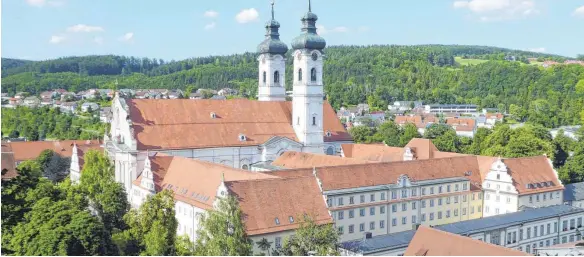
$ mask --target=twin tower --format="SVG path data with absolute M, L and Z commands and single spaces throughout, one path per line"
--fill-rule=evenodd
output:
M 322 78 L 323 72 L 323 50 L 326 46 L 326 41 L 318 35 L 316 27 L 317 15 L 311 12 L 311 4 L 309 0 L 308 5 L 308 11 L 302 18 L 302 33 L 291 41 L 294 51 L 292 55 L 294 59 L 292 124 L 298 138 L 305 146 L 304 152 L 323 153 L 323 82 Z M 286 101 L 285 76 L 287 45 L 280 40 L 278 32 L 280 25 L 274 18 L 274 5 L 272 1 L 272 13 L 271 20 L 266 23 L 266 39 L 258 46 L 259 58 L 259 80 L 258 97 L 259 101 Z

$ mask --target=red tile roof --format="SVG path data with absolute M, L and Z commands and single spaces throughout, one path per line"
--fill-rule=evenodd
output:
M 475 128 L 475 120 L 470 118 L 448 118 L 450 119 L 446 119 L 446 123 L 457 131 L 473 131 Z
M 409 244 L 404 254 L 406 256 L 529 256 L 529 254 L 516 250 L 497 245 L 484 242 L 480 240 L 476 240 L 471 238 L 442 231 L 421 225 L 418 229 Z
M 130 107 L 130 115 L 140 150 L 151 149 L 166 149 L 199 148 L 234 146 L 247 146 L 260 145 L 275 136 L 287 137 L 293 140 L 298 140 L 292 126 L 292 102 L 273 102 L 255 101 L 244 99 L 220 100 L 206 100 L 194 101 L 187 99 L 128 99 L 127 102 Z M 323 109 L 323 133 L 330 131 L 331 137 L 324 137 L 324 141 L 351 141 L 352 139 L 339 120 L 330 104 L 325 101 Z M 244 134 L 248 138 L 244 141 L 239 140 L 239 134 Z M 213 112 L 217 117 L 211 118 Z
M 298 228 L 304 214 L 310 215 L 317 224 L 328 224 L 333 222 L 328 210 L 326 203 L 321 193 L 316 180 L 314 177 L 302 177 L 298 178 L 292 178 L 270 179 L 239 181 L 225 182 L 231 194 L 238 198 L 241 209 L 245 216 L 244 220 L 246 227 L 247 235 L 255 235 L 290 230 Z M 277 218 L 279 224 L 275 223 Z
M 4 143 L 9 145 L 13 152 L 16 162 L 19 162 L 27 160 L 35 159 L 39 156 L 41 152 L 47 149 L 50 149 L 64 157 L 71 157 L 72 153 L 73 144 L 75 143 L 79 146 L 84 146 L 92 148 L 100 148 L 102 143 L 98 140 L 63 140 L 61 141 L 32 141 L 14 142 Z
M 3 173 L 4 173 L 1 177 L 2 180 L 9 180 L 17 176 L 18 175 L 16 169 L 16 162 L 14 158 L 14 155 L 9 145 L 7 144 L 2 143 L 1 148 L 1 168 Z M 6 171 L 6 173 L 3 172 Z
M 341 146 L 344 157 L 376 162 L 381 162 L 402 161 L 404 152 L 405 152 L 404 148 L 394 147 L 390 147 L 383 144 L 342 144 Z
M 539 156 L 519 158 L 514 158 L 502 159 L 503 163 L 507 166 L 509 174 L 513 177 L 513 184 L 520 194 L 530 194 L 537 193 L 560 190 L 564 189 L 547 157 L 543 155 Z M 527 184 L 540 183 L 544 182 L 552 182 L 552 186 L 543 186 L 531 188 L 527 188 Z
M 279 157 L 270 164 L 290 169 L 301 168 L 321 167 L 326 166 L 335 166 L 353 164 L 370 163 L 366 160 L 355 159 L 351 158 L 345 158 L 337 156 L 319 154 L 315 154 L 298 152 L 288 151 L 290 152 L 285 152 Z

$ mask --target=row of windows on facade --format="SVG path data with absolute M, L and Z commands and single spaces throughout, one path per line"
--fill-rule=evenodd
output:
M 401 199 L 408 198 L 408 189 L 401 189 Z M 414 197 L 418 196 L 418 191 L 414 187 L 411 191 L 410 197 Z M 344 197 L 339 197 L 336 204 L 340 206 L 344 205 Z M 391 191 L 391 199 L 393 200 L 397 199 L 398 191 Z M 375 202 L 375 194 L 369 194 L 369 202 Z M 359 195 L 359 203 L 365 203 L 365 195 Z M 355 196 L 349 196 L 349 204 L 355 204 Z M 380 196 L 380 201 L 385 201 L 385 192 L 381 192 Z M 462 186 L 462 190 L 466 191 L 468 187 L 465 182 Z M 332 200 L 330 197 L 327 201 L 329 207 L 333 206 L 332 205 Z M 455 184 L 454 188 L 454 192 L 458 192 L 459 190 L 458 184 Z M 438 186 L 438 194 L 444 193 L 442 191 L 442 186 Z M 430 195 L 434 195 L 434 187 L 430 187 Z M 426 195 L 426 188 L 422 188 L 422 195 Z M 448 185 L 446 191 L 448 194 L 450 191 L 450 185 Z M 472 200 L 475 200 L 475 194 L 472 194 Z M 455 196 L 455 201 L 458 202 L 458 196 Z M 466 203 L 466 195 L 464 195 L 464 200 Z M 481 193 L 479 193 L 479 199 L 481 199 Z M 449 204 L 451 199 L 447 198 Z
M 405 216 L 401 218 L 401 225 L 408 225 L 408 217 Z M 418 222 L 416 215 L 411 215 L 411 224 L 417 224 Z M 444 212 L 440 211 L 436 213 L 436 218 L 439 220 L 443 218 L 443 213 Z M 379 228 L 381 229 L 385 228 L 385 220 L 379 220 Z M 444 213 L 445 218 L 451 218 L 451 211 L 447 209 Z M 397 218 L 392 218 L 391 226 L 394 227 L 398 225 Z M 369 223 L 369 230 L 375 230 L 375 222 L 373 221 Z M 361 223 L 359 226 L 359 231 L 361 232 L 365 231 L 365 223 Z M 354 225 L 348 225 L 348 233 L 354 233 Z M 434 212 L 428 214 L 429 222 L 435 219 Z M 340 234 L 344 234 L 344 226 L 337 226 L 338 230 Z M 425 213 L 421 215 L 420 222 L 427 222 Z M 459 215 L 458 209 L 454 209 L 452 213 L 454 217 L 458 217 Z M 466 215 L 466 208 L 463 208 L 461 215 Z M 471 209 L 471 214 L 474 213 L 474 205 Z M 481 210 L 479 205 L 478 212 Z
M 336 215 L 336 220 L 343 220 L 345 217 L 345 210 L 335 211 Z M 366 217 L 366 208 L 359 208 L 359 217 Z M 372 216 L 376 215 L 376 207 L 369 207 L 369 215 Z M 348 210 L 348 218 L 350 219 L 355 217 L 355 210 Z M 379 206 L 379 214 L 385 214 L 386 212 L 385 206 Z M 397 213 L 398 209 L 395 203 L 392 207 L 392 213 Z M 475 206 L 470 206 L 470 214 L 475 214 Z M 407 206 L 404 202 L 402 205 L 402 211 L 407 211 Z M 466 215 L 467 211 L 467 208 L 462 208 L 462 215 Z M 450 216 L 450 210 L 445 211 L 445 213 L 447 218 L 451 217 Z M 453 209 L 454 216 L 458 216 L 458 209 Z M 416 204 L 415 201 L 412 205 L 412 210 L 416 210 Z M 480 213 L 482 210 L 480 204 L 477 208 L 477 212 Z M 429 212 L 430 220 L 433 220 L 434 214 Z M 440 220 L 442 216 L 442 211 L 437 212 Z M 425 214 L 422 214 L 422 221 L 425 221 Z M 425 209 L 425 203 L 420 207 Z
M 312 68 L 311 71 L 311 82 L 316 82 L 317 80 L 317 75 L 316 68 Z M 273 81 L 274 79 L 274 83 L 279 83 L 280 78 L 279 71 L 275 71 Z M 267 81 L 267 74 L 264 70 L 262 78 L 263 83 L 266 83 Z M 298 72 L 298 81 L 302 81 L 302 69 L 299 69 Z
M 550 239 L 544 241 L 540 241 L 538 245 L 538 243 L 533 243 L 531 246 L 530 244 L 526 245 L 525 249 L 527 253 L 531 253 L 532 249 L 534 254 L 535 254 L 535 250 L 539 244 L 539 248 L 544 247 L 544 243 L 545 241 L 545 246 L 548 247 L 550 246 Z M 582 237 L 581 235 L 570 235 L 569 237 L 564 235 L 561 239 L 561 243 L 564 244 L 568 242 L 568 238 L 569 238 L 569 242 L 579 241 L 583 238 Z M 552 242 L 551 240 L 551 245 L 555 245 L 559 244 L 557 238 L 553 238 Z M 521 245 L 517 248 L 519 251 L 523 251 L 523 247 Z
M 547 193 L 543 193 L 541 194 L 535 194 L 536 198 L 536 201 L 539 202 L 540 200 L 540 195 L 542 195 L 543 201 L 547 200 Z M 530 195 L 529 199 L 529 203 L 533 203 L 533 195 Z M 553 192 L 550 192 L 549 195 L 549 199 L 552 200 L 553 198 Z M 559 197 L 559 191 L 556 191 L 556 197 Z
M 558 222 L 553 222 L 553 227 L 551 222 L 544 225 L 536 225 L 532 227 L 523 228 L 519 229 L 519 240 L 535 238 L 535 237 L 547 235 L 558 232 Z M 567 220 L 562 221 L 562 231 L 574 230 L 582 227 L 582 217 L 578 217 L 580 218 Z M 516 237 L 515 232 L 509 232 L 508 237 L 507 244 L 511 244 L 516 242 Z

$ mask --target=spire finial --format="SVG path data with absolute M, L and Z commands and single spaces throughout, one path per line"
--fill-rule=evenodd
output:
M 276 19 L 274 17 L 274 7 L 275 1 L 273 0 L 271 2 L 271 8 L 272 20 Z
M 308 7 L 310 13 L 311 11 L 311 0 L 308 0 Z
M 221 177 L 221 182 L 225 182 L 225 179 L 224 172 L 222 172 Z

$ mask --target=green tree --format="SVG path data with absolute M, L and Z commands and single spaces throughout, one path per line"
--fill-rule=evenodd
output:
M 398 146 L 402 147 L 406 145 L 414 138 L 420 138 L 422 137 L 418 131 L 417 126 L 411 123 L 408 123 L 404 128 L 403 133 L 400 137 L 400 145 Z
M 355 126 L 348 131 L 351 135 L 355 143 L 368 143 L 370 140 L 370 138 L 373 134 L 373 130 L 367 126 Z
M 199 229 L 197 231 L 197 239 L 195 243 L 196 255 L 217 256 L 232 256 L 237 255 L 242 256 L 251 255 L 253 246 L 251 241 L 247 236 L 243 219 L 243 214 L 235 197 L 229 196 L 230 197 L 216 199 L 216 208 L 207 212 L 205 215 L 201 216 Z
M 373 141 L 383 142 L 389 146 L 397 147 L 401 146 L 400 139 L 403 133 L 402 129 L 398 125 L 392 121 L 388 121 L 381 124 L 375 133 Z
M 458 152 L 459 146 L 459 139 L 454 130 L 455 129 L 451 129 L 446 131 L 447 132 L 439 136 L 434 139 L 432 139 L 432 142 L 436 147 L 439 151 L 448 152 Z
M 482 151 L 482 147 L 481 149 L 482 144 L 486 138 L 490 135 L 491 132 L 492 131 L 486 128 L 478 128 L 475 133 L 472 142 L 469 146 L 464 149 L 463 153 L 468 154 L 476 155 L 480 155 Z
M 142 204 L 138 210 L 132 209 L 124 216 L 124 220 L 129 227 L 119 235 L 115 235 L 116 243 L 123 253 L 127 255 L 176 255 L 175 245 L 176 239 L 176 232 L 178 223 L 175 217 L 173 192 L 166 189 L 152 196 L 149 196 L 146 201 Z
M 56 183 L 61 181 L 68 176 L 69 172 L 70 162 L 70 158 L 66 157 L 63 157 L 57 153 L 49 149 L 45 149 L 39 156 L 36 160 L 39 164 L 43 172 L 43 176 Z
M 332 224 L 317 225 L 312 217 L 308 215 L 306 215 L 301 219 L 300 227 L 295 231 L 295 235 L 292 237 L 288 237 L 284 242 L 283 247 L 276 252 L 280 255 L 287 256 L 307 256 L 311 255 L 324 256 L 340 255 L 337 249 L 339 238 L 338 232 Z
M 259 249 L 266 252 L 266 255 L 270 255 L 269 252 L 270 249 L 273 242 L 268 241 L 266 238 L 263 238 L 257 242 L 256 243 Z
M 555 153 L 554 154 L 555 158 L 554 161 L 554 165 L 556 168 L 560 167 L 564 165 L 569 155 L 569 153 L 573 148 L 573 144 L 574 146 L 576 142 L 572 139 L 566 136 L 565 137 L 564 130 L 560 129 L 557 134 L 552 143 L 555 149 Z
M 584 181 L 584 140 L 580 139 L 580 140 L 575 147 L 574 154 L 570 157 L 566 161 L 564 166 L 560 168 L 558 172 L 560 178 L 564 184 L 581 182 Z
M 450 130 L 452 130 L 453 129 L 449 126 L 445 124 L 441 124 L 435 123 L 436 124 L 432 124 L 425 129 L 424 134 L 424 138 L 429 139 L 433 139 L 445 134 Z
M 181 235 L 183 236 L 178 236 L 175 243 L 176 255 L 179 256 L 193 256 L 195 253 L 195 244 L 191 241 L 189 237 L 185 235 Z

